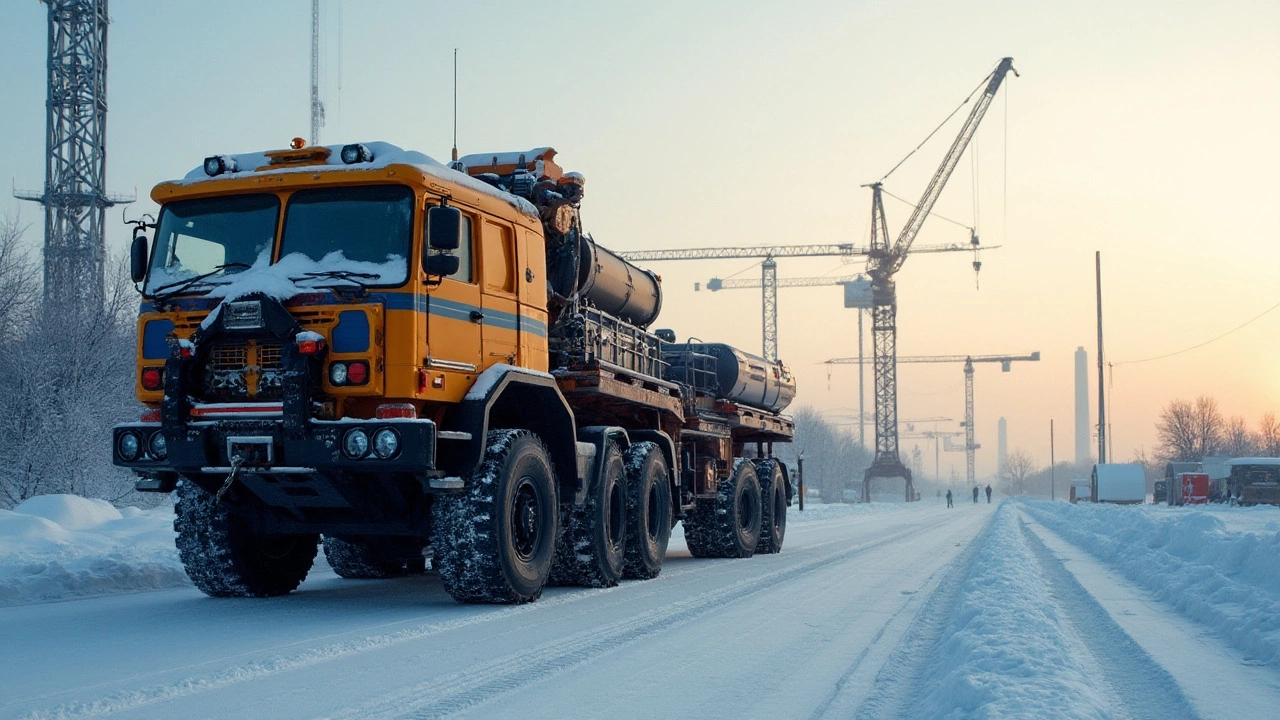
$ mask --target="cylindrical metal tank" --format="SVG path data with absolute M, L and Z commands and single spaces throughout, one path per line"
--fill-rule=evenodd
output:
M 659 278 L 651 272 L 637 267 L 596 243 L 585 235 L 581 240 L 578 285 L 580 295 L 605 312 L 644 328 L 656 320 L 661 308 L 661 290 Z
M 720 395 L 724 398 L 741 404 L 776 413 L 787 407 L 795 397 L 796 383 L 788 368 L 780 362 L 772 362 L 721 343 L 706 343 L 698 351 L 716 357 Z

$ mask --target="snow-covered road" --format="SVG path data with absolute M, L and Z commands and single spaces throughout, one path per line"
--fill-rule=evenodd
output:
M 435 575 L 384 581 L 342 581 L 321 563 L 293 596 L 263 600 L 214 600 L 188 588 L 0 608 L 0 717 L 251 718 L 517 717 L 526 718 L 895 718 L 899 717 L 1266 718 L 1280 705 L 1280 666 L 1260 656 L 1270 645 L 1239 646 L 1230 627 L 1208 627 L 1121 573 L 1087 538 L 1067 539 L 1051 528 L 1067 516 L 1073 523 L 1120 508 L 1085 509 L 1050 503 L 958 504 L 955 510 L 925 504 L 820 507 L 791 515 L 784 553 L 743 560 L 694 560 L 677 532 L 660 578 L 604 590 L 549 588 L 537 603 L 521 606 L 461 606 L 451 601 Z M 1078 524 L 1099 536 L 1104 525 Z

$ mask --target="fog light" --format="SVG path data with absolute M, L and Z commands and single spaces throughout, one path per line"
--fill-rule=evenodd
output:
M 344 164 L 352 164 L 360 162 L 369 162 L 373 160 L 373 154 L 367 146 L 361 143 L 345 145 L 341 151 L 341 158 Z
M 392 429 L 388 428 L 384 428 L 377 431 L 374 436 L 374 451 L 378 457 L 385 460 L 390 458 L 398 452 L 400 440 L 397 433 Z
M 346 456 L 352 459 L 360 459 L 367 455 L 369 448 L 369 440 L 368 436 L 364 430 L 359 428 L 355 428 L 346 433 L 343 440 L 343 451 Z
M 117 444 L 117 450 L 121 458 L 126 461 L 133 461 L 138 458 L 140 451 L 140 439 L 134 432 L 124 432 L 119 437 Z
M 347 382 L 348 376 L 348 370 L 346 364 L 338 362 L 334 363 L 330 366 L 329 376 L 331 384 L 335 386 L 343 385 Z
M 155 460 L 163 460 L 169 453 L 169 446 L 164 439 L 164 434 L 158 430 L 151 434 L 151 439 L 147 441 L 147 450 Z
M 233 157 L 222 155 L 217 156 L 210 156 L 204 160 L 204 170 L 208 176 L 213 177 L 228 172 L 237 172 L 237 166 Z

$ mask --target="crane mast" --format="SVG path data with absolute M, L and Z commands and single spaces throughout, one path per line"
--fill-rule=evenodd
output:
M 872 326 L 875 386 L 876 434 L 875 459 L 864 475 L 863 501 L 870 501 L 871 479 L 902 477 L 905 482 L 906 500 L 911 501 L 915 496 L 911 472 L 901 461 L 898 450 L 896 376 L 896 288 L 894 278 L 906 258 L 911 246 L 971 140 L 1006 75 L 1013 70 L 1011 57 L 1002 59 L 988 78 L 981 94 L 897 239 L 891 246 L 883 207 L 881 182 L 873 183 L 872 236 L 867 271 L 872 281 Z

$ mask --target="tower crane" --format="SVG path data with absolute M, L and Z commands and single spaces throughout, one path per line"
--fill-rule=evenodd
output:
M 1004 57 L 984 81 L 981 93 L 951 146 L 896 240 L 890 243 L 882 196 L 883 178 L 872 184 L 872 230 L 867 272 L 872 280 L 874 374 L 875 378 L 876 444 L 874 461 L 864 475 L 864 498 L 869 498 L 870 482 L 873 478 L 904 478 L 906 487 L 906 496 L 909 501 L 915 497 L 910 471 L 902 464 L 898 454 L 896 371 L 896 294 L 895 277 L 911 250 L 912 244 L 970 142 L 1006 75 L 1014 71 L 1011 57 Z M 971 481 L 973 474 L 972 449 L 970 449 L 969 474 Z
M 975 440 L 974 411 L 974 385 L 973 376 L 975 363 L 1000 363 L 1002 372 L 1010 372 L 1012 362 L 1040 361 L 1040 353 L 1036 351 L 1025 355 L 955 355 L 907 356 L 895 358 L 897 363 L 963 363 L 965 379 L 965 418 L 962 424 L 965 428 L 966 478 L 971 485 L 975 479 L 975 450 L 981 447 Z M 828 359 L 825 364 L 853 364 L 859 362 L 859 358 L 853 357 Z M 864 498 L 869 498 L 869 483 L 864 482 Z M 896 425 L 893 432 L 897 434 Z
M 777 276 L 776 257 L 870 257 L 874 248 L 845 244 L 826 244 L 725 247 L 622 251 L 617 254 L 625 260 L 636 262 L 719 259 L 763 259 L 761 279 L 749 287 L 762 287 L 762 330 L 763 342 L 762 354 L 766 360 L 778 361 L 777 324 L 777 290 L 780 285 Z M 944 244 L 918 247 L 911 252 L 926 253 L 969 251 L 973 248 L 957 244 Z

